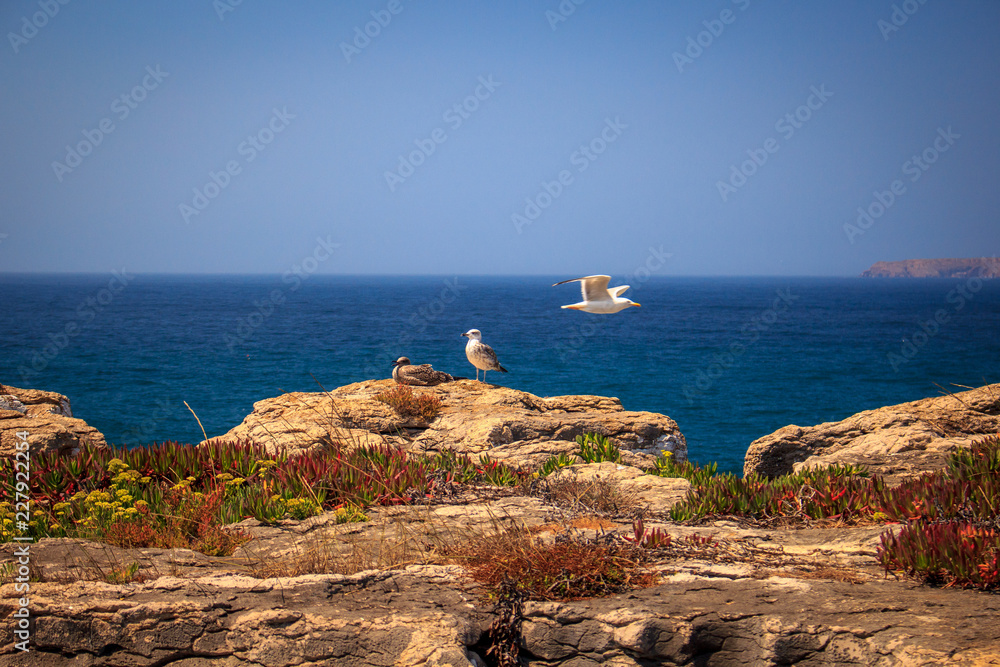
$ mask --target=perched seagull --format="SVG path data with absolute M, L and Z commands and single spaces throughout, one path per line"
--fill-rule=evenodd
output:
M 556 286 L 572 282 L 581 282 L 581 286 L 583 301 L 575 304 L 562 306 L 562 308 L 578 310 L 598 314 L 613 314 L 631 306 L 640 307 L 640 304 L 619 296 L 631 287 L 627 285 L 608 288 L 610 276 L 604 275 L 594 275 L 558 282 L 552 286 Z
M 435 370 L 429 364 L 411 365 L 408 357 L 399 357 L 393 364 L 392 378 L 399 384 L 415 386 L 432 386 L 455 380 L 452 376 L 444 372 Z
M 478 370 L 484 370 L 483 381 L 485 383 L 485 374 L 487 370 L 495 370 L 505 373 L 509 372 L 499 364 L 497 357 L 493 349 L 488 345 L 481 342 L 482 336 L 481 332 L 477 329 L 472 329 L 461 335 L 469 339 L 465 349 L 468 360 L 477 368 L 476 380 L 478 380 Z

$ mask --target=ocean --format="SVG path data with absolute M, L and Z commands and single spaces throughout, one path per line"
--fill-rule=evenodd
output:
M 845 418 L 854 412 L 1000 380 L 1000 282 L 966 278 L 905 280 L 795 277 L 691 278 L 638 276 L 626 296 L 643 305 L 607 317 L 558 308 L 580 300 L 578 285 L 549 286 L 567 276 L 516 277 L 286 276 L 178 276 L 111 273 L 104 275 L 0 275 L 0 383 L 59 392 L 70 397 L 74 414 L 103 432 L 110 444 L 136 446 L 165 441 L 199 442 L 202 432 L 183 401 L 196 412 L 209 436 L 219 435 L 241 422 L 257 401 L 289 391 L 316 391 L 368 379 L 390 377 L 392 361 L 401 355 L 455 375 L 473 377 L 474 369 L 465 359 L 463 331 L 478 327 L 510 373 L 489 373 L 489 381 L 540 395 L 593 394 L 619 397 L 625 409 L 658 412 L 674 418 L 687 439 L 690 459 L 739 473 L 749 442 L 788 424 L 808 425 Z

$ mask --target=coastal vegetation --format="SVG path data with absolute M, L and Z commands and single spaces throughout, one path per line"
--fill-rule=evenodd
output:
M 8 542 L 18 536 L 87 538 L 120 547 L 189 548 L 209 555 L 228 556 L 252 537 L 238 522 L 251 518 L 270 524 L 290 519 L 303 520 L 322 512 L 336 512 L 337 522 L 365 521 L 370 507 L 433 502 L 463 486 L 492 486 L 555 500 L 570 498 L 579 506 L 622 516 L 635 514 L 632 536 L 605 536 L 603 540 L 569 539 L 546 544 L 527 532 L 514 530 L 451 548 L 447 556 L 468 566 L 472 574 L 491 587 L 516 579 L 523 595 L 536 599 L 575 598 L 608 593 L 655 581 L 643 573 L 651 550 L 710 549 L 714 546 L 698 536 L 673 541 L 663 528 L 646 528 L 644 518 L 695 525 L 709 520 L 730 519 L 753 525 L 886 525 L 876 557 L 886 572 L 912 577 L 929 584 L 985 589 L 1000 589 L 1000 436 L 987 436 L 951 454 L 946 468 L 890 487 L 881 479 L 851 465 L 809 469 L 774 478 L 717 474 L 715 465 L 700 466 L 662 454 L 647 472 L 654 475 L 685 478 L 693 485 L 685 500 L 659 513 L 633 508 L 613 489 L 566 481 L 560 486 L 547 481 L 556 470 L 580 462 L 621 461 L 622 454 L 611 441 L 595 433 L 577 437 L 577 453 L 552 457 L 535 471 L 514 469 L 484 456 L 477 461 L 447 450 L 431 457 L 380 446 L 324 448 L 292 455 L 271 452 L 258 444 L 211 441 L 201 446 L 166 443 L 136 449 L 85 447 L 75 458 L 43 453 L 33 457 L 28 491 L 32 502 L 29 516 L 15 512 L 18 489 L 12 482 L 0 487 L 0 541 Z M 0 462 L 0 477 L 15 480 L 12 461 Z
M 450 483 L 510 486 L 523 476 L 485 457 L 479 462 L 447 452 L 435 457 L 412 457 L 397 449 L 375 446 L 315 450 L 294 455 L 268 453 L 265 447 L 249 443 L 227 443 L 215 441 L 198 446 L 169 442 L 142 448 L 84 447 L 75 458 L 46 452 L 33 457 L 29 488 L 32 508 L 29 521 L 15 512 L 16 488 L 11 484 L 0 487 L 0 541 L 9 541 L 18 536 L 49 537 L 83 537 L 123 547 L 185 547 L 211 555 L 229 555 L 250 536 L 232 525 L 250 517 L 269 524 L 286 518 L 302 520 L 323 511 L 340 511 L 345 517 L 363 516 L 362 507 L 402 504 L 434 496 L 437 489 Z M 14 480 L 12 461 L 0 464 L 4 479 Z
M 375 395 L 373 399 L 391 407 L 400 415 L 404 417 L 411 416 L 418 416 L 426 420 L 430 420 L 437 416 L 442 406 L 442 399 L 430 394 L 422 394 L 416 395 L 410 385 L 398 384 L 393 388 Z

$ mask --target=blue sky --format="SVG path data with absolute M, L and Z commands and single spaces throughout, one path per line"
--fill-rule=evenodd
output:
M 9 0 L 0 7 L 2 100 L 0 123 L 0 271 L 283 273 L 305 261 L 321 274 L 624 274 L 646 264 L 662 275 L 856 275 L 878 260 L 995 255 L 998 251 L 1000 131 L 1000 3 L 929 0 L 803 3 L 750 0 L 610 3 L 597 0 L 485 3 L 184 0 L 171 2 L 107 3 Z

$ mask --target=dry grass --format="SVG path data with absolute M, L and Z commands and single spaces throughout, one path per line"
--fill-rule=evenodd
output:
M 339 545 L 336 540 L 314 537 L 292 551 L 278 556 L 270 556 L 251 561 L 248 565 L 251 576 L 263 579 L 279 577 L 292 577 L 308 574 L 332 574 L 351 575 L 363 571 L 400 569 L 412 564 L 424 562 L 425 553 L 404 541 L 382 540 L 373 545 L 355 541 Z
M 610 595 L 658 583 L 657 575 L 647 570 L 647 555 L 641 548 L 616 540 L 589 540 L 570 535 L 560 536 L 554 543 L 538 539 L 529 530 L 514 529 L 470 539 L 462 544 L 453 546 L 445 554 L 451 561 L 465 566 L 473 579 L 487 587 L 494 597 L 511 581 L 527 600 L 571 600 Z
M 539 498 L 544 502 L 560 508 L 573 515 L 591 515 L 628 520 L 642 516 L 646 508 L 644 503 L 638 498 L 636 493 L 622 490 L 619 485 L 603 480 L 591 480 L 585 481 L 564 477 L 553 479 L 547 477 L 534 480 L 524 488 L 525 494 Z
M 349 575 L 364 571 L 400 569 L 410 565 L 440 563 L 444 561 L 438 554 L 450 544 L 463 538 L 446 529 L 442 529 L 426 517 L 419 517 L 420 510 L 414 509 L 391 518 L 384 523 L 361 524 L 343 524 L 318 531 L 308 536 L 290 552 L 284 552 L 278 555 L 260 555 L 244 548 L 244 558 L 251 575 L 259 578 L 288 577 L 306 574 L 336 574 Z
M 154 567 L 144 566 L 138 561 L 131 559 L 128 552 L 103 543 L 90 543 L 90 547 L 100 547 L 96 554 L 86 547 L 77 551 L 72 561 L 64 560 L 62 569 L 51 569 L 47 572 L 38 566 L 34 557 L 29 564 L 28 582 L 38 582 L 67 584 L 83 581 L 100 581 L 111 584 L 140 583 L 158 578 L 160 574 Z M 18 582 L 17 564 L 13 562 L 0 564 L 0 585 Z M 79 556 L 83 556 L 86 562 L 80 563 Z
M 374 400 L 387 404 L 395 410 L 400 416 L 418 416 L 423 419 L 429 421 L 436 417 L 442 406 L 442 402 L 438 397 L 428 394 L 415 394 L 412 388 L 407 385 L 397 385 L 393 388 L 375 395 Z

